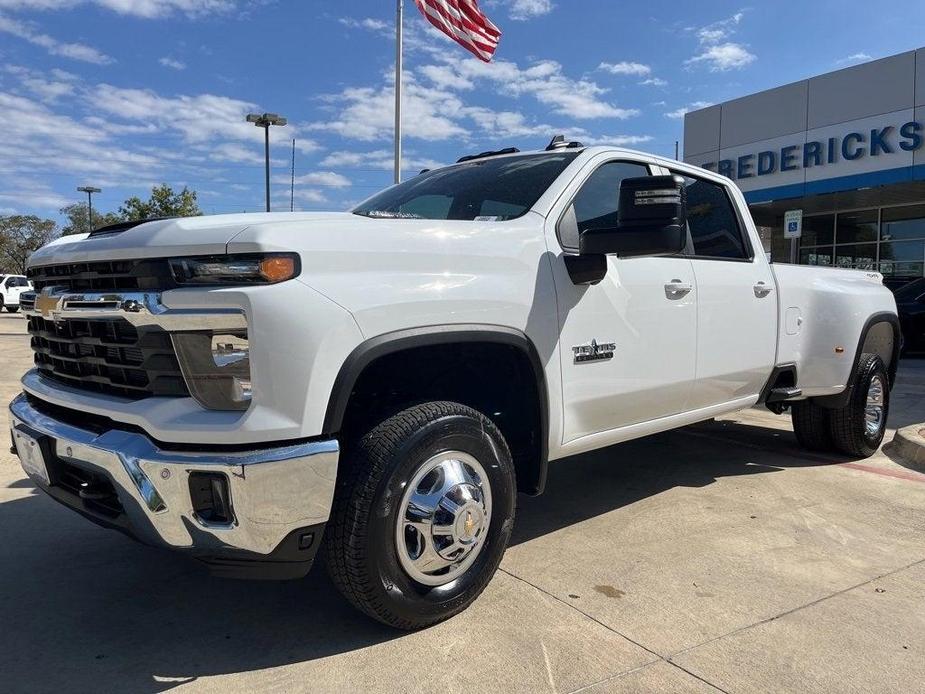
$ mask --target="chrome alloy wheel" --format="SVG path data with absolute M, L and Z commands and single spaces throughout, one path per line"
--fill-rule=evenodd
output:
M 430 458 L 416 473 L 403 494 L 397 522 L 395 539 L 398 558 L 405 572 L 414 580 L 424 585 L 437 586 L 447 584 L 462 575 L 473 563 L 484 546 L 491 517 L 491 488 L 486 474 L 480 463 L 471 455 L 458 451 L 447 451 Z
M 865 424 L 866 432 L 869 437 L 877 437 L 884 422 L 884 384 L 881 376 L 874 376 L 869 385 L 866 401 L 865 410 Z

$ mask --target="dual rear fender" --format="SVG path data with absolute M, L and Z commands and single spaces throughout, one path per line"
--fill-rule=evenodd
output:
M 854 389 L 860 359 L 865 352 L 879 355 L 886 366 L 891 388 L 895 384 L 902 339 L 898 315 L 890 312 L 881 312 L 873 315 L 867 320 L 861 332 L 853 358 L 849 379 L 844 391 L 836 395 L 814 398 L 813 402 L 826 409 L 842 409 L 848 402 Z

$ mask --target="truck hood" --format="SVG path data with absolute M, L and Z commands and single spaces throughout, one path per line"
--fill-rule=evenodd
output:
M 134 259 L 183 255 L 225 254 L 229 240 L 254 225 L 271 225 L 282 222 L 291 223 L 308 223 L 333 217 L 357 217 L 344 213 L 252 213 L 245 214 L 206 216 L 160 220 L 143 223 L 125 231 L 95 236 L 83 234 L 62 237 L 48 244 L 34 253 L 29 260 L 29 266 L 110 260 Z

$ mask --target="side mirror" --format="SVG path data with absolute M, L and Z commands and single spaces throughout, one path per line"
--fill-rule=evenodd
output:
M 680 253 L 686 245 L 686 190 L 681 176 L 667 175 L 623 179 L 619 192 L 618 222 L 616 228 L 596 229 L 588 230 L 580 234 L 579 247 L 581 255 L 597 255 L 616 254 L 623 257 L 669 255 Z

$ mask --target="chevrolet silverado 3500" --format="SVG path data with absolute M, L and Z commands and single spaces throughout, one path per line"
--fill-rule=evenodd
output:
M 303 577 L 320 550 L 337 587 L 360 610 L 388 624 L 412 630 L 458 614 L 480 594 L 498 567 L 513 528 L 516 493 L 541 494 L 550 461 L 763 404 L 778 414 L 790 410 L 797 438 L 805 448 L 865 458 L 878 449 L 884 434 L 900 342 L 895 302 L 877 272 L 769 264 L 744 198 L 731 180 L 694 166 L 622 149 L 555 142 L 544 152 L 483 153 L 386 189 L 347 213 L 246 214 L 126 223 L 56 240 L 33 254 L 27 271 L 35 291 L 22 297 L 36 365 L 22 377 L 23 392 L 10 405 L 13 445 L 27 474 L 43 492 L 94 521 L 149 543 L 187 552 L 225 575 L 282 578 Z

